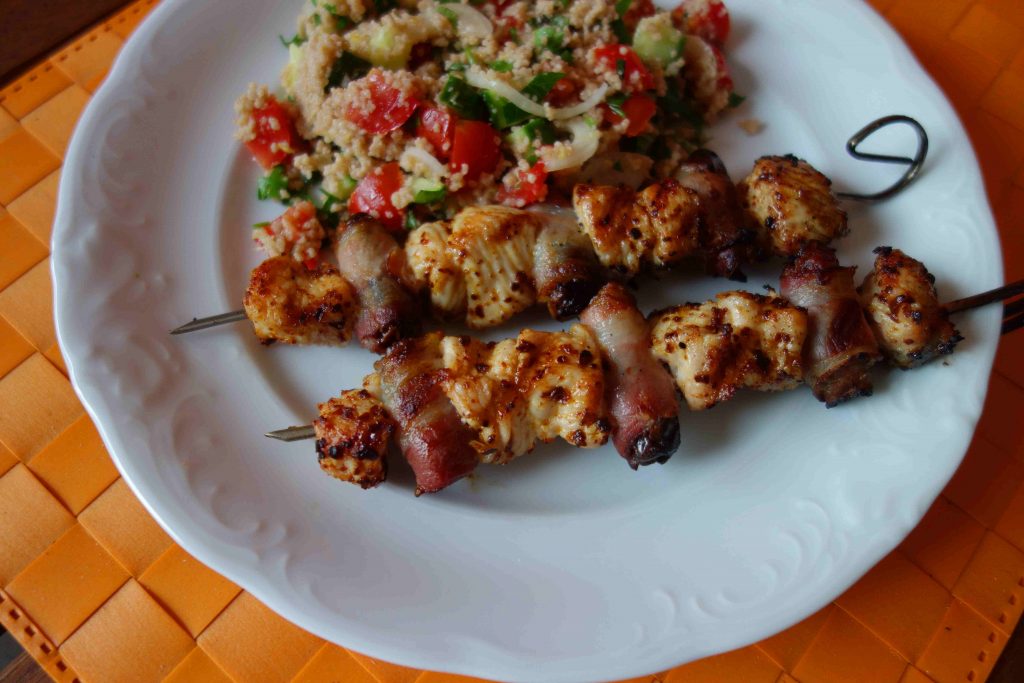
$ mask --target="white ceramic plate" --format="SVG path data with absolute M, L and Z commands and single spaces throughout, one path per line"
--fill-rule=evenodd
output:
M 590 452 L 552 444 L 504 468 L 487 468 L 439 495 L 413 498 L 410 474 L 399 464 L 390 483 L 369 493 L 331 480 L 318 470 L 311 443 L 285 445 L 264 439 L 263 431 L 310 420 L 317 402 L 359 382 L 373 359 L 361 349 L 260 348 L 245 324 L 174 339 L 166 331 L 189 318 L 238 308 L 249 268 L 258 262 L 248 227 L 278 210 L 253 198 L 257 169 L 233 140 L 232 102 L 250 80 L 274 81 L 286 57 L 276 35 L 290 33 L 300 2 L 166 0 L 132 38 L 78 126 L 63 172 L 53 257 L 58 332 L 74 382 L 124 477 L 160 523 L 184 548 L 297 624 L 331 641 L 404 665 L 519 681 L 574 682 L 635 676 L 750 643 L 797 622 L 835 597 L 906 536 L 949 478 L 963 456 L 980 412 L 997 337 L 998 310 L 977 311 L 958 320 L 967 340 L 950 360 L 907 373 L 879 373 L 875 396 L 827 412 L 805 389 L 781 395 L 745 395 L 706 414 L 683 414 L 683 447 L 667 465 L 632 472 L 610 447 Z M 853 0 L 730 0 L 736 26 L 728 54 L 749 108 L 716 127 L 714 145 L 738 178 L 760 154 L 793 152 L 806 158 L 845 188 L 878 189 L 901 170 L 853 161 L 842 150 L 847 137 L 869 120 L 892 112 L 914 115 L 932 134 L 932 153 L 922 179 L 897 199 L 877 207 L 851 207 L 853 234 L 839 244 L 842 260 L 868 267 L 875 244 L 895 244 L 928 263 L 947 299 L 986 289 L 1002 282 L 998 242 L 975 158 L 952 109 L 889 27 L 867 6 Z M 666 279 L 643 292 L 644 308 L 706 297 L 730 284 L 695 276 Z M 912 134 L 903 130 L 872 139 L 875 148 L 912 150 Z M 735 122 L 753 116 L 767 123 L 764 133 L 748 138 Z M 776 281 L 777 262 L 754 274 L 750 287 Z

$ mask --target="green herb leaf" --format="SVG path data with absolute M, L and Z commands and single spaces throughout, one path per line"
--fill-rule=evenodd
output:
M 448 20 L 451 24 L 453 28 L 457 28 L 458 24 L 458 16 L 455 12 L 448 8 L 442 5 L 436 8 L 438 12 Z
M 265 221 L 261 222 L 255 223 L 252 226 L 253 229 L 259 229 L 264 228 L 270 225 L 270 221 Z
M 413 202 L 419 204 L 429 204 L 443 201 L 446 197 L 448 189 L 442 186 L 438 189 L 427 190 L 425 189 L 417 191 L 414 195 Z
M 483 91 L 482 95 L 490 113 L 490 120 L 494 127 L 500 130 L 505 129 L 529 119 L 530 115 L 503 97 L 490 91 Z
M 630 45 L 632 42 L 632 34 L 621 19 L 614 19 L 611 25 L 612 30 L 615 34 L 619 42 L 624 45 Z
M 291 38 L 286 40 L 283 36 L 279 35 L 279 40 L 282 44 L 286 48 L 292 45 L 299 46 L 303 44 L 307 40 L 298 34 L 296 34 Z
M 345 207 L 345 201 L 339 197 L 321 188 L 320 191 L 325 197 L 322 206 L 320 207 L 323 212 L 334 212 L 336 206 L 341 207 Z
M 521 91 L 524 94 L 539 102 L 543 100 L 551 91 L 556 84 L 565 77 L 565 73 L 556 72 L 540 73 L 532 79 Z
M 321 25 L 322 20 L 321 17 L 319 13 L 316 13 L 312 15 L 312 19 L 313 23 L 317 26 Z
M 369 71 L 371 64 L 365 60 L 344 50 L 333 64 L 325 88 L 325 93 L 334 88 L 346 85 L 350 82 L 363 76 Z
M 408 230 L 414 230 L 420 226 L 420 222 L 413 211 L 407 211 L 404 220 L 404 227 Z
M 618 16 L 620 18 L 624 17 L 629 10 L 632 4 L 632 0 L 617 0 L 615 3 L 615 9 Z
M 532 140 L 539 140 L 544 144 L 551 144 L 555 142 L 555 130 L 553 124 L 549 121 L 542 118 L 536 117 L 531 119 L 523 125 L 523 132 Z
M 616 59 L 616 72 L 620 78 L 625 78 L 626 65 L 626 61 L 623 59 Z
M 455 76 L 448 76 L 438 98 L 440 103 L 449 107 L 463 118 L 479 120 L 486 118 L 487 109 L 483 97 L 463 79 Z
M 513 27 L 508 30 L 508 34 L 509 38 L 517 43 L 519 42 L 519 37 L 518 28 Z
M 495 71 L 503 73 L 512 71 L 513 67 L 512 63 L 504 60 L 498 60 L 490 63 L 490 68 Z
M 338 14 L 332 14 L 335 21 L 337 30 L 344 31 L 355 25 L 355 22 L 350 18 L 346 16 Z
M 735 108 L 741 105 L 746 99 L 746 97 L 740 95 L 732 91 L 729 96 L 728 103 L 729 108 Z
M 259 179 L 257 187 L 257 195 L 260 200 L 267 200 L 269 199 L 281 201 L 285 200 L 291 196 L 288 190 L 288 180 L 283 167 L 279 165 L 274 167 L 271 171 Z
M 606 103 L 611 110 L 620 117 L 626 117 L 623 105 L 626 99 L 625 94 L 619 93 L 606 98 Z

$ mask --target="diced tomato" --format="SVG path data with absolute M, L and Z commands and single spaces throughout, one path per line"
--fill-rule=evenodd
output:
M 291 115 L 287 109 L 275 98 L 269 97 L 263 106 L 253 110 L 255 138 L 245 143 L 247 148 L 256 160 L 265 170 L 269 170 L 291 158 L 296 153 L 305 150 L 305 142 L 298 133 Z
M 402 232 L 406 209 L 397 209 L 392 202 L 391 196 L 403 186 L 404 177 L 398 162 L 390 162 L 376 168 L 361 180 L 349 198 L 348 207 L 350 214 L 366 213 L 370 215 L 391 231 Z
M 596 48 L 594 55 L 597 61 L 603 68 L 620 74 L 623 82 L 623 87 L 626 92 L 638 92 L 653 89 L 655 85 L 653 76 L 641 59 L 631 47 L 617 44 L 612 44 Z
M 426 140 L 433 146 L 436 154 L 442 159 L 447 159 L 451 152 L 455 123 L 455 117 L 446 108 L 427 105 L 420 105 L 419 120 L 416 131 L 417 136 Z
M 641 19 L 655 14 L 656 9 L 652 0 L 632 0 L 627 11 L 622 18 L 623 23 L 630 31 L 634 30 Z
M 450 166 L 454 173 L 465 172 L 465 181 L 477 180 L 481 175 L 494 171 L 501 159 L 500 141 L 494 128 L 485 122 L 470 120 L 460 120 L 456 122 L 450 157 Z
M 525 172 L 515 169 L 506 175 L 497 194 L 497 200 L 509 206 L 520 208 L 543 201 L 547 197 L 548 189 L 546 182 L 548 174 L 542 161 L 537 163 Z
M 402 126 L 414 113 L 418 105 L 416 98 L 408 96 L 400 90 L 388 84 L 380 72 L 374 71 L 365 78 L 369 102 L 357 102 L 350 106 L 345 113 L 346 119 L 354 123 L 366 132 L 380 134 L 392 131 Z M 359 105 L 373 105 L 365 109 Z
M 618 115 L 608 107 L 606 116 L 613 124 L 617 124 L 625 118 L 629 123 L 624 135 L 628 137 L 634 137 L 643 132 L 657 111 L 656 101 L 652 97 L 638 93 L 628 98 L 622 103 L 621 108 L 626 117 Z
M 731 25 L 730 14 L 721 0 L 683 0 L 672 12 L 672 20 L 684 33 L 698 36 L 717 46 L 722 46 L 727 39 L 730 32 Z
M 544 100 L 553 106 L 558 107 L 564 106 L 576 99 L 580 88 L 576 81 L 568 77 L 564 77 L 556 82 Z
M 306 260 L 302 263 L 308 270 L 313 271 L 318 268 L 319 262 L 317 258 L 311 258 Z

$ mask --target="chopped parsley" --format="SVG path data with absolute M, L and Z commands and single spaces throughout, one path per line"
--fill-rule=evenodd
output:
M 740 106 L 746 99 L 746 97 L 740 95 L 732 91 L 729 96 L 728 103 L 729 108 L 735 108 Z
M 486 105 L 482 96 L 463 79 L 455 76 L 449 76 L 446 80 L 438 97 L 440 103 L 450 108 L 463 118 L 479 120 L 486 118 Z
M 618 93 L 607 98 L 606 103 L 612 112 L 621 117 L 626 117 L 626 115 L 623 107 L 626 97 L 623 93 Z
M 288 189 L 288 180 L 283 167 L 279 165 L 274 167 L 271 171 L 259 179 L 257 187 L 257 197 L 261 200 L 267 200 L 269 199 L 281 201 L 285 200 L 290 197 L 290 193 Z
M 291 39 L 285 39 L 284 36 L 279 35 L 279 40 L 283 46 L 287 48 L 293 45 L 299 46 L 306 42 L 306 38 L 305 38 L 298 34 L 295 34 Z
M 343 51 L 332 65 L 324 91 L 328 93 L 330 89 L 346 85 L 351 81 L 366 75 L 371 66 L 369 62 L 347 51 Z
M 448 20 L 451 24 L 453 28 L 457 28 L 458 24 L 458 15 L 452 10 L 441 5 L 436 7 L 437 11 Z
M 490 66 L 491 69 L 497 72 L 508 72 L 512 71 L 513 67 L 512 63 L 504 60 L 498 60 L 491 63 Z
M 565 77 L 565 73 L 555 72 L 545 72 L 537 75 L 523 88 L 521 92 L 534 100 L 541 101 L 548 95 L 557 83 Z

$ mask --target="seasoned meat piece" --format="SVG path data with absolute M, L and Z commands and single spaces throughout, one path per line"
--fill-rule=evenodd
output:
M 539 302 L 547 304 L 550 315 L 557 320 L 564 320 L 578 316 L 591 300 L 606 280 L 589 240 L 578 228 L 571 214 L 545 215 L 543 226 L 538 232 L 534 248 L 534 262 L 533 275 Z
M 582 314 L 581 321 L 597 338 L 608 371 L 606 396 L 613 424 L 613 441 L 619 453 L 633 469 L 656 462 L 663 463 L 678 449 L 680 442 L 678 407 L 672 379 L 652 356 L 651 337 L 647 322 L 636 306 L 635 300 L 621 284 L 611 282 L 601 290 Z
M 699 304 L 686 304 L 652 314 L 652 341 L 654 356 L 668 366 L 690 408 L 694 410 L 706 409 L 732 397 L 736 390 L 743 387 L 766 391 L 776 391 L 796 387 L 803 379 L 802 351 L 807 330 L 807 313 L 778 297 L 758 295 L 742 291 L 720 293 L 715 300 Z
M 882 357 L 872 331 L 865 318 L 854 284 L 855 267 L 840 267 L 833 250 L 811 241 L 783 271 L 780 282 L 782 295 L 792 303 L 808 311 L 808 338 L 804 350 L 805 379 L 816 398 L 832 407 L 845 400 L 871 394 L 872 386 L 869 370 Z
M 699 246 L 704 259 L 706 270 L 713 275 L 744 281 L 745 277 L 741 271 L 741 265 L 754 259 L 754 231 L 747 226 L 748 219 L 740 203 L 738 192 L 728 174 L 723 162 L 713 151 L 700 149 L 692 153 L 676 172 L 676 180 L 683 186 L 697 193 L 700 203 L 698 218 Z
M 676 265 L 699 249 L 698 217 L 702 211 L 698 193 L 674 180 L 667 180 L 650 186 L 639 192 L 627 187 L 593 186 L 579 183 L 573 190 L 573 203 L 581 229 L 589 236 L 596 254 L 603 265 L 631 277 L 636 275 L 643 266 L 667 267 Z
M 405 253 L 392 236 L 382 225 L 365 215 L 359 215 L 349 220 L 338 232 L 336 250 L 340 270 L 357 290 L 360 302 L 360 311 L 355 327 L 356 336 L 363 347 L 375 353 L 382 353 L 398 340 L 415 336 L 421 333 L 420 308 L 408 287 L 414 280 L 405 259 Z
M 956 345 L 962 338 L 939 301 L 933 277 L 922 263 L 891 247 L 880 247 L 875 250 L 876 258 L 873 271 L 867 275 L 859 290 L 862 305 L 883 353 L 892 364 L 904 369 L 916 367 L 939 355 L 952 353 Z
M 477 329 L 495 326 L 534 304 L 536 299 L 532 276 L 533 266 L 533 249 L 541 221 L 537 214 L 520 210 L 497 206 L 469 207 L 459 212 L 453 221 L 448 246 L 451 257 L 462 269 L 467 295 L 467 325 Z
M 462 422 L 443 388 L 449 374 L 443 367 L 440 331 L 415 338 L 403 339 L 392 346 L 384 357 L 374 363 L 378 381 L 370 380 L 372 387 L 363 385 L 382 402 L 398 426 L 398 441 L 401 451 L 413 470 L 416 481 L 416 494 L 435 492 L 444 488 L 470 473 L 478 462 L 477 453 L 472 444 L 477 435 Z
M 848 233 L 847 214 L 840 208 L 837 198 L 831 193 L 831 181 L 806 162 L 792 155 L 763 157 L 757 160 L 751 172 L 739 186 L 746 207 L 758 229 L 763 247 L 781 256 L 795 256 L 802 246 L 812 241 L 826 244 Z
M 351 285 L 329 264 L 322 263 L 315 269 L 311 270 L 287 256 L 278 256 L 266 260 L 253 270 L 243 303 L 247 316 L 253 325 L 255 334 L 264 345 L 279 341 L 294 344 L 342 345 L 350 339 L 358 308 L 357 296 Z
M 345 390 L 341 395 L 318 405 L 320 416 L 312 422 L 316 436 L 316 450 L 320 467 L 332 477 L 359 485 L 364 489 L 375 487 L 386 479 L 387 471 L 386 453 L 395 425 L 381 403 L 364 390 Z
M 446 337 L 442 343 L 446 373 L 445 390 L 463 422 L 477 433 L 473 443 L 483 462 L 503 464 L 533 449 L 537 440 L 547 442 L 559 437 L 578 447 L 596 447 L 607 441 L 611 429 L 604 408 L 604 376 L 600 350 L 592 334 L 582 325 L 573 325 L 569 331 L 552 333 L 524 330 L 515 338 L 489 345 L 467 337 Z
M 443 317 L 453 319 L 464 316 L 467 306 L 467 297 L 465 279 L 459 265 L 447 247 L 451 224 L 447 222 L 425 223 L 410 233 L 405 244 L 407 260 L 415 279 L 428 293 L 433 310 Z

